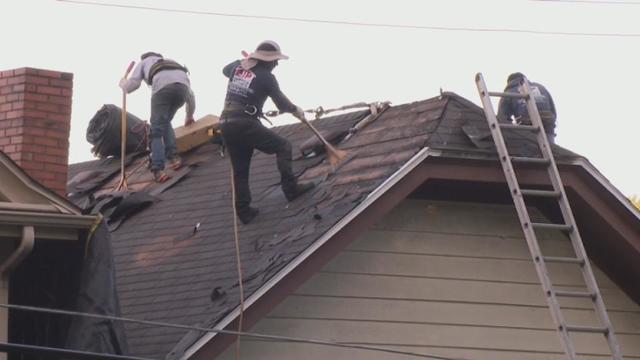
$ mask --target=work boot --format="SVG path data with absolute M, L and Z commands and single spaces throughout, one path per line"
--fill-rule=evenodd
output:
M 163 170 L 154 170 L 153 173 L 153 177 L 154 181 L 158 183 L 162 183 L 166 181 L 170 178 Z
M 260 209 L 252 207 L 248 207 L 247 210 L 238 211 L 237 213 L 238 217 L 242 223 L 246 225 L 247 224 L 253 220 L 258 214 Z
M 286 198 L 288 202 L 291 202 L 297 198 L 301 195 L 314 188 L 315 187 L 315 183 L 311 182 L 305 182 L 301 183 L 297 183 L 293 189 L 285 191 L 284 193 Z
M 182 164 L 182 160 L 180 156 L 177 155 L 173 157 L 168 159 L 167 166 L 169 168 L 175 171 L 181 168 L 183 163 Z

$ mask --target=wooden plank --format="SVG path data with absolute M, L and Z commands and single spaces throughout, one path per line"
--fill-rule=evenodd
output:
M 199 119 L 189 126 L 181 126 L 174 129 L 176 140 L 176 145 L 179 153 L 185 152 L 195 147 L 210 141 L 213 135 L 209 132 L 212 130 L 218 129 L 219 125 L 219 117 L 214 115 L 207 115 L 200 119 Z
M 555 329 L 547 307 L 518 306 L 496 304 L 417 301 L 402 301 L 390 299 L 350 298 L 294 295 L 285 300 L 268 316 L 274 318 L 329 319 L 364 320 L 440 324 L 447 324 L 538 329 Z M 640 334 L 640 311 L 636 312 L 611 312 L 610 316 L 616 332 Z M 595 313 L 592 309 L 578 310 L 568 309 L 563 313 L 569 324 L 587 326 L 595 326 L 597 322 Z
M 538 284 L 539 280 L 532 262 L 525 260 L 472 258 L 444 256 L 385 253 L 355 252 L 342 252 L 333 259 L 324 269 L 327 271 L 340 272 L 410 276 L 443 277 L 443 278 L 532 283 Z M 585 286 L 579 267 L 574 264 L 568 264 L 554 263 L 547 266 L 555 285 L 574 285 Z M 603 288 L 611 288 L 616 286 L 600 270 L 593 269 L 598 283 Z
M 243 359 L 280 360 L 297 360 L 301 359 L 312 360 L 341 359 L 364 360 L 406 360 L 412 358 L 408 356 L 365 350 L 338 348 L 320 345 L 263 341 L 247 339 L 242 341 L 241 355 Z M 538 352 L 505 351 L 451 347 L 398 346 L 380 346 L 373 344 L 369 345 L 422 354 L 457 359 L 490 360 L 566 360 L 566 356 L 560 353 Z M 231 346 L 217 359 L 226 360 L 235 360 L 235 347 Z M 611 356 L 581 355 L 580 360 L 610 360 Z M 640 359 L 636 356 L 628 356 L 624 359 Z
M 542 289 L 539 284 L 519 284 L 495 282 L 460 280 L 387 276 L 377 276 L 354 274 L 318 273 L 295 292 L 301 295 L 318 295 L 344 297 L 362 297 L 388 299 L 401 299 L 425 301 L 438 301 L 463 302 L 535 306 L 547 309 Z M 609 309 L 640 312 L 640 307 L 627 297 L 618 289 L 602 289 L 603 297 Z M 581 299 L 566 299 L 565 306 L 583 309 L 591 309 L 590 300 Z

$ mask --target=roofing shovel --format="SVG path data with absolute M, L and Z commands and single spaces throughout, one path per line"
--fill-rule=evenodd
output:
M 330 144 L 319 132 L 307 119 L 303 117 L 299 120 L 309 127 L 312 131 L 324 145 L 328 156 L 329 161 L 332 167 L 336 168 L 335 167 L 347 158 L 348 155 L 346 151 L 341 150 L 337 149 Z M 265 114 L 268 116 L 276 116 L 280 114 L 278 111 L 270 111 Z
M 127 123 L 126 98 L 127 93 L 123 88 L 122 93 L 122 100 L 121 123 L 121 170 L 120 181 L 114 190 L 118 191 L 124 188 L 125 190 L 128 189 L 126 178 L 125 164 L 126 152 Z M 125 80 L 135 65 L 135 61 L 132 61 L 127 68 L 124 77 Z

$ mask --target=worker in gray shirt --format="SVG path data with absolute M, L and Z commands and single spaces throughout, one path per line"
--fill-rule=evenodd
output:
M 165 170 L 165 161 L 169 162 L 167 166 L 175 171 L 182 166 L 182 161 L 177 152 L 175 134 L 171 122 L 177 110 L 186 104 L 186 110 L 185 127 L 194 122 L 193 116 L 195 108 L 195 98 L 190 86 L 187 68 L 172 60 L 166 59 L 160 54 L 152 52 L 148 52 L 141 55 L 141 61 L 135 68 L 129 79 L 122 78 L 119 84 L 125 92 L 130 93 L 138 89 L 143 80 L 152 88 L 151 104 L 150 130 L 151 144 L 151 169 L 155 181 L 160 183 L 170 179 Z

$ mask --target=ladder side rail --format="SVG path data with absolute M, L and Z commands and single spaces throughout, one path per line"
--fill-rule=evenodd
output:
M 572 212 L 558 168 L 545 132 L 541 118 L 534 99 L 530 96 L 531 92 L 529 82 L 526 78 L 521 89 L 523 94 L 528 95 L 526 101 L 530 119 L 533 125 L 539 127 L 540 131 L 537 134 L 537 139 L 543 158 L 548 159 L 550 163 L 547 169 L 554 191 L 559 192 L 560 196 L 558 202 L 565 224 L 570 224 L 574 228 L 569 233 L 569 237 L 577 257 L 584 260 L 584 264 L 581 268 L 583 277 L 590 293 L 595 294 L 594 305 L 597 314 L 602 324 L 609 329 L 606 338 L 615 360 L 622 360 L 621 352 L 614 335 L 613 328 L 600 292 L 577 226 L 575 219 Z
M 476 82 L 483 106 L 484 111 L 503 169 L 517 212 L 523 232 L 533 260 L 537 273 L 542 285 L 552 317 L 561 338 L 567 356 L 572 360 L 577 359 L 572 340 L 565 326 L 565 320 L 561 312 L 557 298 L 553 290 L 546 266 L 539 247 L 535 233 L 531 224 L 530 217 L 522 196 L 515 172 L 508 153 L 505 142 L 492 105 L 489 93 L 481 73 L 476 74 Z

